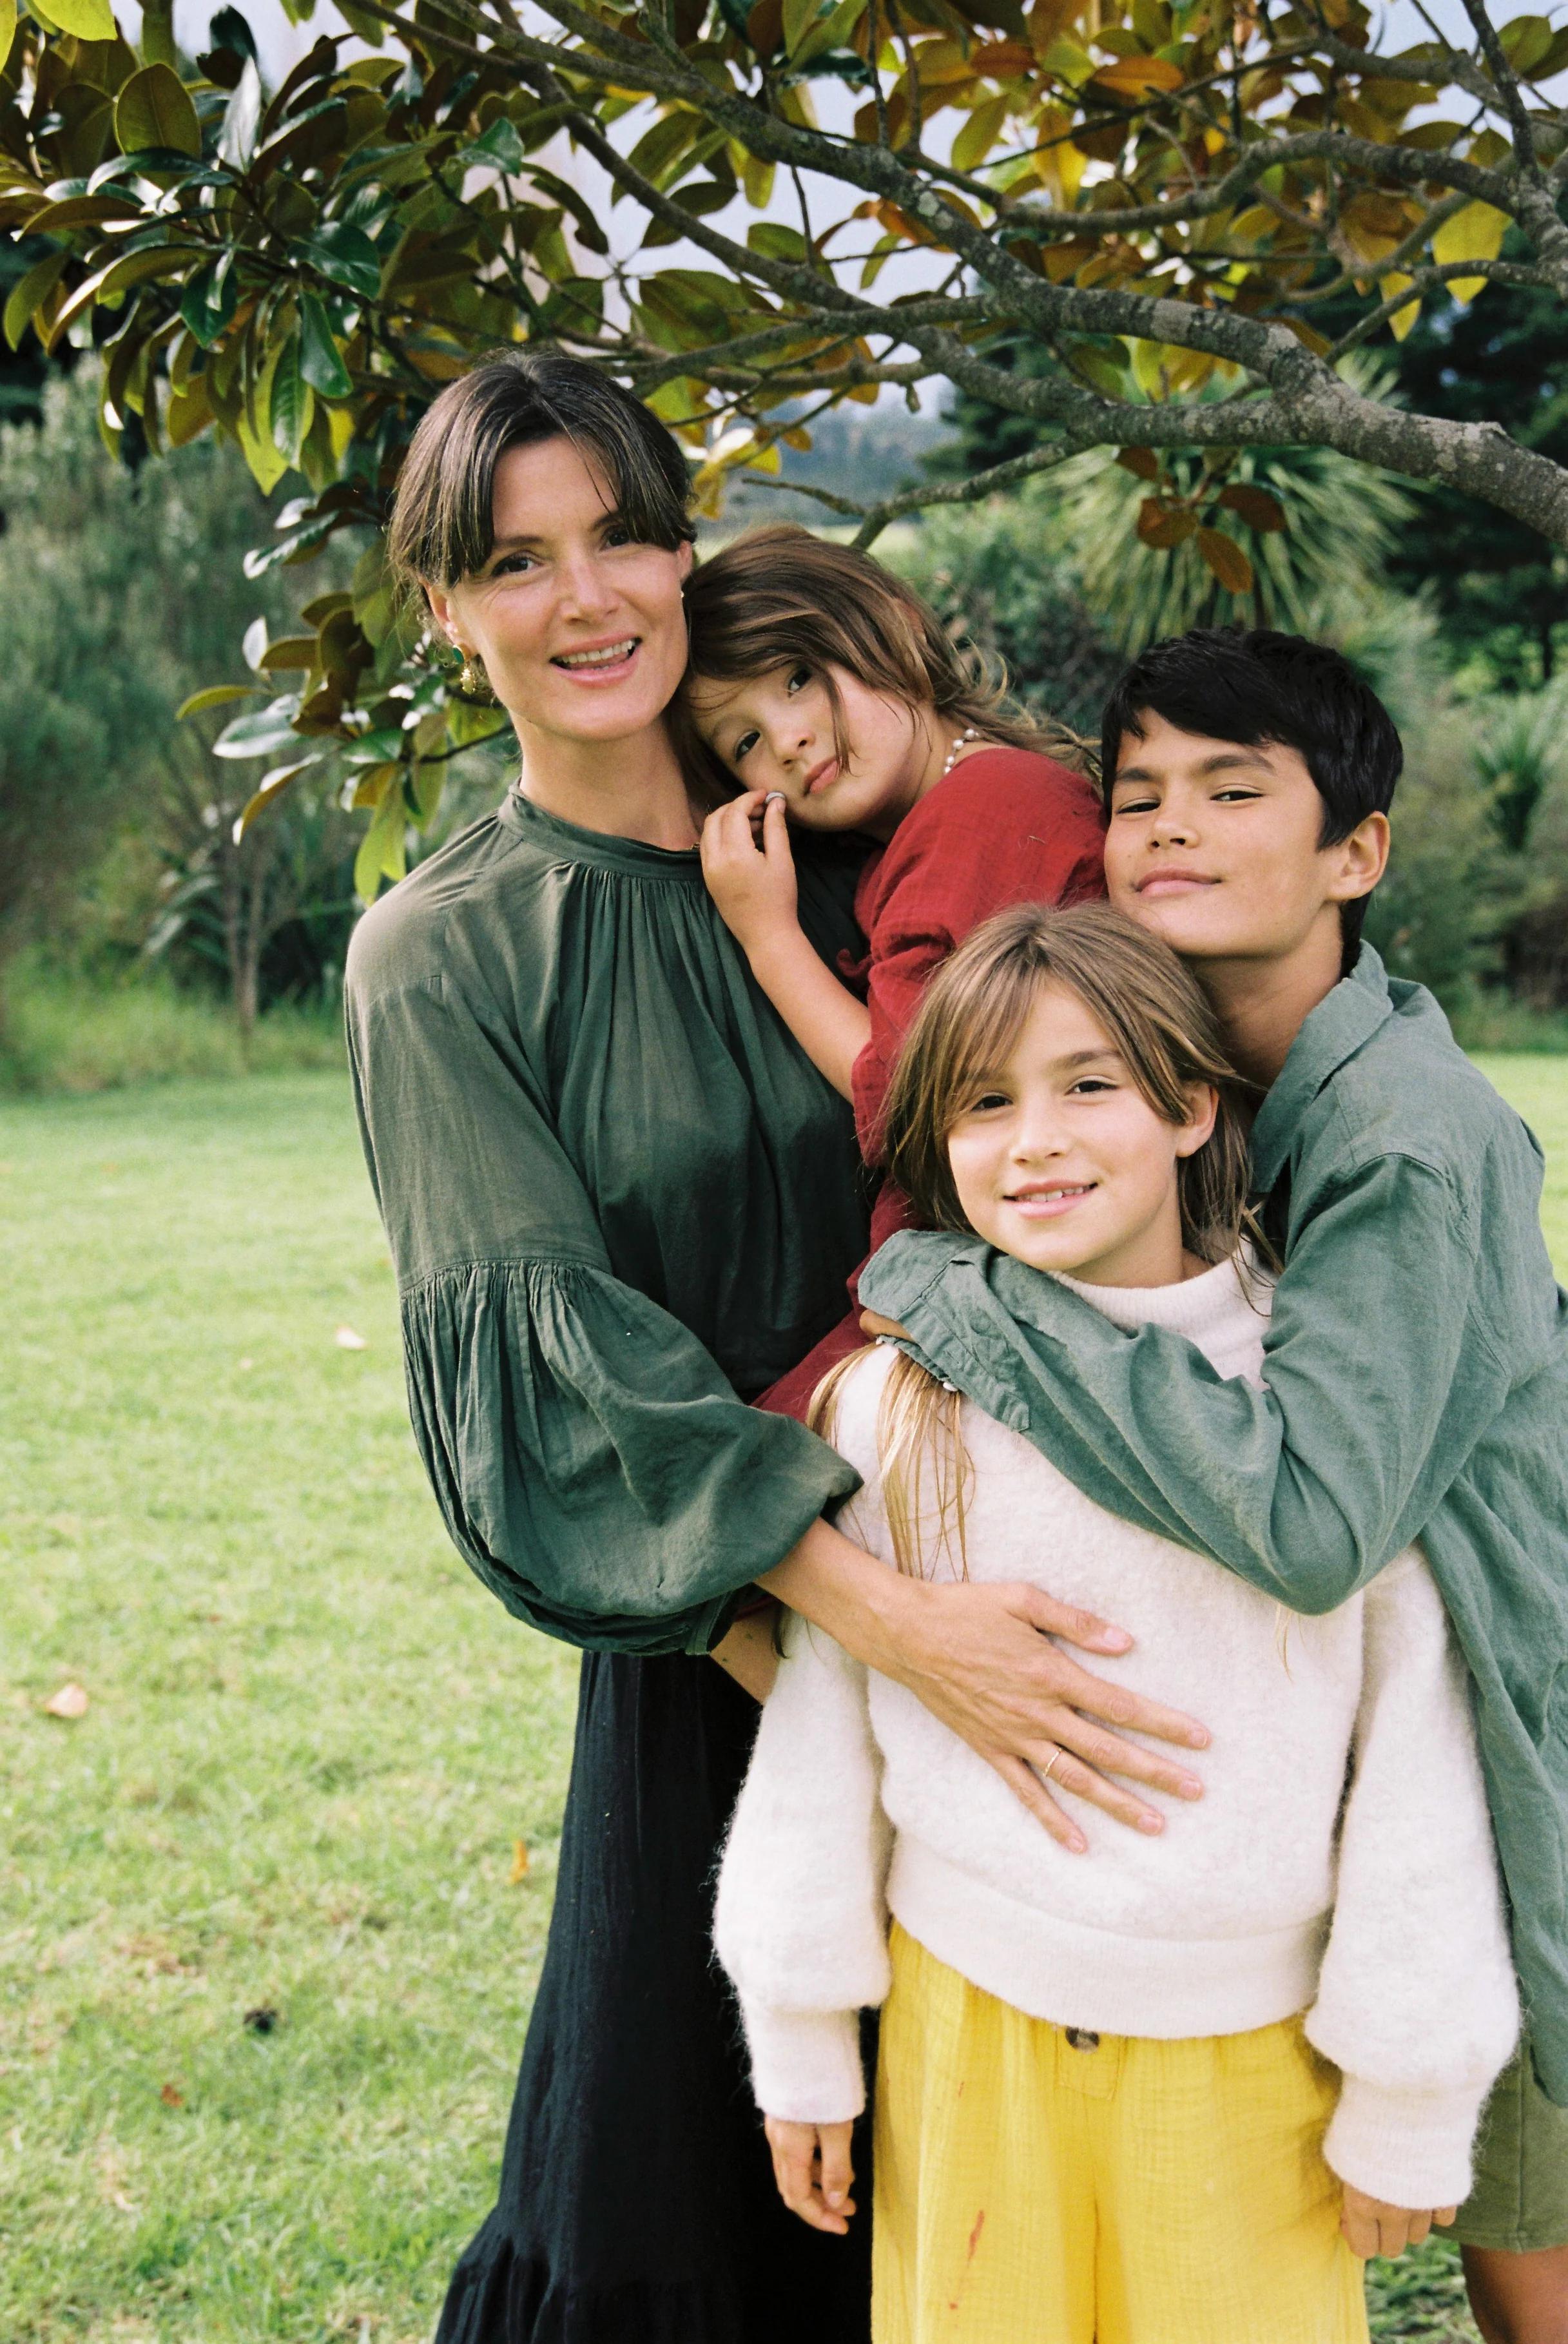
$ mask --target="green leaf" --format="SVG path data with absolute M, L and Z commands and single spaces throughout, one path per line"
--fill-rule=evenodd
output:
M 354 880 L 356 892 L 366 904 L 374 900 L 383 875 L 400 880 L 406 868 L 404 835 L 407 823 L 400 779 L 394 770 L 390 775 L 374 817 L 355 857 Z
M 6 301 L 4 315 L 4 333 L 10 349 L 16 350 L 36 308 L 53 289 L 72 255 L 62 248 L 39 260 L 16 284 Z M 9 0 L 0 0 L 1 16 Z
M 954 139 L 951 151 L 951 161 L 955 170 L 971 172 L 982 162 L 1000 136 L 1008 113 L 1008 100 L 999 96 L 974 109 Z
M 363 230 L 340 221 L 329 223 L 293 246 L 293 250 L 330 282 L 341 285 L 362 299 L 374 300 L 379 293 L 381 267 L 374 246 Z
M 798 45 L 791 44 L 791 62 L 798 67 L 845 45 L 866 8 L 867 0 L 840 0 L 830 13 L 807 30 Z M 787 5 L 784 13 L 787 20 L 789 11 Z
M 248 169 L 253 156 L 263 105 L 264 94 L 258 70 L 253 58 L 247 62 L 240 79 L 228 103 L 217 149 L 219 160 L 242 172 Z
M 114 113 L 115 136 L 123 154 L 129 155 L 150 147 L 197 157 L 201 155 L 201 130 L 194 104 L 179 76 L 169 65 L 158 62 L 142 67 L 125 83 L 116 100 Z
M 274 754 L 278 750 L 298 748 L 300 737 L 294 730 L 291 720 L 298 708 L 298 695 L 287 695 L 265 710 L 253 712 L 230 722 L 213 744 L 213 754 L 230 759 L 263 757 Z
M 340 399 L 349 396 L 353 385 L 334 337 L 325 306 L 318 295 L 307 291 L 301 298 L 300 371 L 304 381 L 326 399 Z
M 209 347 L 223 332 L 236 311 L 238 288 L 237 273 L 233 268 L 234 253 L 230 248 L 209 267 L 200 270 L 187 282 L 180 306 L 181 318 L 202 347 Z
M 490 167 L 513 176 L 526 167 L 525 150 L 516 127 L 507 116 L 498 116 L 483 136 L 464 150 L 459 159 L 465 165 L 479 167 Z
M 810 249 L 802 232 L 784 223 L 758 222 L 749 227 L 746 242 L 749 249 L 767 258 L 788 261 L 802 261 L 811 258 Z
M 292 468 L 298 468 L 300 453 L 313 411 L 314 395 L 300 371 L 300 338 L 298 334 L 290 335 L 278 353 L 272 378 L 268 423 L 274 446 Z
M 50 0 L 47 13 L 49 22 L 62 32 L 89 42 L 109 42 L 116 38 L 116 26 L 109 0 Z
M 4 68 L 15 39 L 18 20 L 14 0 L 0 0 L 0 71 Z
M 179 722 L 213 708 L 252 696 L 256 687 L 233 684 L 217 684 L 198 690 L 183 701 L 176 712 L 176 721 Z

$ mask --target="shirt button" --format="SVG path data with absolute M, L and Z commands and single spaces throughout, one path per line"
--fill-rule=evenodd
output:
M 1100 2036 L 1094 2031 L 1074 2027 L 1065 2029 L 1067 2042 L 1076 2050 L 1092 2052 L 1099 2047 Z

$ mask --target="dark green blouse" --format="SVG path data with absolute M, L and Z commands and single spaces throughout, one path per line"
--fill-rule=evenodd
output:
M 843 1279 L 865 1251 L 866 1217 L 851 1113 L 803 1055 L 758 989 L 704 888 L 696 852 L 671 852 L 574 827 L 516 793 L 413 872 L 365 916 L 352 940 L 346 978 L 349 1034 L 362 1137 L 399 1278 L 408 1391 L 417 1441 L 451 1537 L 472 1568 L 512 1613 L 568 1642 L 632 1652 L 704 1652 L 729 1619 L 736 1592 L 785 1555 L 826 1503 L 857 1486 L 852 1469 L 795 1422 L 745 1406 L 843 1315 Z M 825 958 L 859 943 L 850 907 L 859 854 L 830 843 L 800 860 L 802 924 Z

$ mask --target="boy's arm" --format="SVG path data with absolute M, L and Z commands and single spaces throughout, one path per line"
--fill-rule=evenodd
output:
M 1197 1349 L 1166 1328 L 1146 1327 L 1130 1336 L 1070 1291 L 970 1239 L 909 1231 L 893 1238 L 861 1275 L 862 1301 L 907 1330 L 920 1354 L 985 1408 L 1024 1434 L 1075 1483 L 1110 1510 L 1210 1556 L 1300 1612 L 1324 1612 L 1345 1600 L 1421 1531 L 1509 1393 L 1512 1372 L 1476 1315 L 1479 1230 L 1503 1246 L 1518 1246 L 1518 1234 L 1489 1228 L 1485 1197 L 1466 1202 L 1426 1163 L 1391 1154 L 1349 1175 L 1303 1213 L 1276 1294 L 1261 1389 L 1219 1377 Z M 1556 1341 L 1556 1295 L 1542 1258 L 1542 1275 L 1506 1281 L 1517 1356 L 1545 1359 Z
M 725 803 L 707 818 L 702 836 L 703 874 L 719 912 L 746 955 L 753 975 L 815 1066 L 846 1100 L 852 1096 L 851 1071 L 871 1036 L 869 1012 L 823 963 L 799 924 L 796 883 L 783 798 L 752 792 Z M 760 815 L 760 838 L 753 830 Z
M 1385 2203 L 1410 2208 L 1452 2208 L 1469 2195 L 1471 2147 L 1483 2098 L 1509 2055 L 1518 2028 L 1518 2004 L 1466 1678 L 1439 1594 L 1420 1555 L 1411 1551 L 1391 1564 L 1365 1594 L 1363 1689 L 1339 1849 L 1335 1910 L 1307 2036 L 1343 2074 L 1342 2092 L 1323 2151 L 1340 2178 Z
M 770 2117 L 814 2125 L 854 2118 L 865 2105 L 856 2016 L 862 2006 L 881 2004 L 890 1984 L 883 1890 L 890 1840 L 879 1797 L 880 1766 L 869 1725 L 865 1671 L 821 1632 L 795 1617 L 790 1623 L 789 1649 L 766 1706 L 721 1866 L 715 1910 L 714 1945 L 741 2000 L 758 2105 Z

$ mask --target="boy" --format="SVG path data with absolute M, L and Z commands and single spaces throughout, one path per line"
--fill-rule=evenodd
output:
M 895 1238 L 862 1276 L 862 1301 L 906 1330 L 928 1364 L 1027 1434 L 1078 1485 L 1115 1512 L 1209 1553 L 1302 1613 L 1336 1606 L 1412 1539 L 1421 1540 L 1469 1662 L 1529 2024 L 1529 2053 L 1494 2096 L 1472 2195 L 1458 2222 L 1476 2317 L 1490 2344 L 1563 2344 L 1568 2336 L 1568 1300 L 1556 1290 L 1539 1229 L 1540 1156 L 1532 1137 L 1460 1053 L 1436 1005 L 1421 988 L 1391 979 L 1360 936 L 1366 899 L 1382 874 L 1401 746 L 1387 711 L 1338 654 L 1288 635 L 1204 630 L 1143 653 L 1112 692 L 1102 732 L 1110 900 L 1167 939 L 1192 965 L 1220 1014 L 1236 1064 L 1265 1093 L 1253 1133 L 1254 1183 L 1282 1262 L 1261 1391 L 1219 1379 L 1196 1349 L 1167 1329 L 1128 1335 L 1065 1288 L 1037 1298 L 1026 1336 L 983 1351 L 964 1339 L 1010 1268 L 976 1239 L 915 1232 Z

